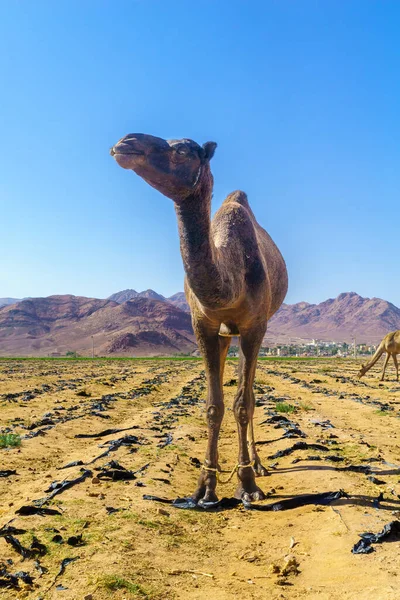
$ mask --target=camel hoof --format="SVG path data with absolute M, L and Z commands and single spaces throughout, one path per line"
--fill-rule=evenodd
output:
M 198 489 L 190 496 L 190 499 L 194 501 L 197 504 L 204 494 L 204 490 Z
M 190 497 L 196 504 L 201 503 L 210 503 L 218 502 L 218 498 L 215 492 L 211 489 L 207 489 L 203 486 L 197 489 Z
M 218 502 L 218 498 L 214 490 L 206 490 L 206 492 L 203 497 L 203 498 L 200 499 L 200 502 L 208 503 L 212 502 L 210 503 Z
M 243 502 L 250 503 L 256 501 L 260 501 L 265 499 L 266 497 L 262 490 L 256 486 L 254 486 L 254 490 L 250 491 L 245 490 L 243 486 L 240 484 L 235 493 L 235 498 L 242 500 Z

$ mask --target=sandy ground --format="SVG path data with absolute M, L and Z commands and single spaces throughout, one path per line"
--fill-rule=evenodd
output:
M 199 470 L 193 459 L 203 460 L 206 437 L 204 421 L 205 384 L 201 361 L 144 360 L 80 361 L 0 361 L 0 432 L 20 433 L 22 441 L 20 448 L 0 449 L 0 470 L 16 470 L 16 474 L 0 478 L 0 529 L 6 524 L 26 531 L 13 536 L 27 549 L 35 538 L 46 547 L 44 555 L 24 559 L 0 536 L 0 573 L 28 572 L 34 584 L 20 583 L 19 589 L 0 588 L 0 598 L 115 599 L 132 598 L 167 599 L 245 599 L 392 600 L 400 598 L 398 564 L 399 542 L 377 544 L 370 555 L 354 555 L 350 551 L 363 531 L 379 532 L 385 524 L 400 517 L 399 386 L 390 370 L 389 381 L 381 384 L 375 369 L 359 382 L 353 378 L 359 365 L 352 359 L 302 361 L 260 361 L 256 379 L 255 430 L 261 456 L 271 475 L 258 479 L 259 486 L 270 495 L 263 505 L 302 494 L 343 490 L 349 495 L 326 506 L 309 505 L 285 511 L 264 512 L 248 511 L 243 506 L 212 513 L 184 510 L 142 499 L 145 493 L 172 499 L 191 494 L 195 488 Z M 220 445 L 221 466 L 228 472 L 237 462 L 237 436 L 231 408 L 236 385 L 225 385 L 226 410 Z M 16 510 L 48 495 L 51 482 L 75 479 L 82 474 L 81 468 L 93 472 L 86 479 L 60 493 L 43 505 L 62 514 L 21 516 Z M 284 439 L 285 430 L 265 421 L 277 413 L 277 401 L 294 406 L 295 412 L 284 414 L 308 437 Z M 103 480 L 98 469 L 113 460 L 133 472 L 145 467 L 132 481 Z M 59 469 L 72 461 L 90 462 L 111 446 L 98 447 L 128 434 L 130 443 L 87 465 Z M 326 446 L 326 450 L 301 449 L 281 458 L 271 458 L 276 452 L 290 447 L 299 441 Z M 108 428 L 131 429 L 101 437 L 77 438 L 78 434 L 96 434 Z M 225 371 L 226 384 L 236 379 L 237 361 L 230 360 Z M 217 489 L 219 496 L 232 497 L 236 485 L 235 479 Z M 371 473 L 343 470 L 349 466 L 370 466 Z M 70 537 L 82 535 L 82 544 L 74 547 L 66 542 Z M 58 577 L 61 561 L 77 557 Z M 296 565 L 286 575 L 279 572 L 289 560 Z M 334 462 L 325 457 L 333 455 L 343 460 Z

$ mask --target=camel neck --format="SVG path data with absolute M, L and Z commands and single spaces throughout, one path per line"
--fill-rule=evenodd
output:
M 191 289 L 203 305 L 215 307 L 223 304 L 223 298 L 222 281 L 216 260 L 216 250 L 211 237 L 211 186 L 206 182 L 192 195 L 188 197 L 181 203 L 175 206 L 177 216 L 181 253 L 188 282 Z

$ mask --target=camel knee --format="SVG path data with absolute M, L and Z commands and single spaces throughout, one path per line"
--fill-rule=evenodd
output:
M 233 408 L 234 413 L 237 423 L 243 426 L 247 426 L 249 422 L 249 412 L 247 404 L 243 396 L 238 396 L 235 400 Z
M 207 423 L 210 428 L 216 428 L 220 426 L 223 418 L 223 405 L 212 405 L 207 408 L 206 415 Z

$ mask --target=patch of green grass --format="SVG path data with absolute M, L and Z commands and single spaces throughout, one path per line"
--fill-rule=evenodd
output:
M 381 416 L 388 416 L 390 414 L 389 411 L 379 409 L 375 411 L 374 410 L 374 414 Z
M 357 462 L 362 460 L 368 458 L 368 454 L 369 449 L 366 451 L 364 446 L 360 447 L 360 445 L 356 444 L 348 444 L 344 443 L 339 445 L 340 444 L 334 446 L 334 450 L 335 454 L 338 454 L 347 460 L 351 462 Z
M 21 438 L 19 434 L 16 434 L 8 433 L 6 434 L 0 434 L 0 448 L 16 447 L 20 447 L 21 445 Z
M 165 448 L 159 449 L 163 452 L 179 452 L 180 456 L 187 456 L 187 454 L 182 446 L 177 444 L 170 444 L 170 445 L 163 447 Z M 158 456 L 160 454 L 159 450 L 158 452 Z
M 181 521 L 186 521 L 191 524 L 199 524 L 201 521 L 200 515 L 197 511 L 183 510 L 179 512 L 179 516 Z
M 127 511 L 123 512 L 118 516 L 123 519 L 131 519 L 136 521 L 140 518 L 138 514 L 133 512 Z M 112 515 L 112 517 L 115 517 L 115 515 Z
M 314 362 L 322 359 L 319 358 L 321 357 L 314 357 L 310 356 L 306 357 L 284 356 L 264 356 L 262 357 L 258 357 L 258 360 L 264 361 L 279 362 L 293 361 L 300 362 L 308 362 L 306 361 Z
M 146 598 L 150 598 L 148 593 L 140 584 L 130 581 L 123 577 L 115 575 L 106 575 L 99 581 L 100 585 L 110 592 L 114 592 L 118 590 L 124 590 L 130 593 L 135 597 Z
M 169 519 L 161 518 L 158 520 L 153 520 L 142 518 L 139 514 L 132 512 L 127 511 L 121 514 L 121 518 L 126 519 L 130 519 L 139 525 L 140 525 L 149 529 L 153 529 L 162 530 L 162 532 L 166 534 L 177 535 L 183 535 L 185 532 L 183 528 Z
M 147 528 L 154 529 L 158 529 L 162 528 L 163 524 L 159 522 L 154 521 L 145 519 L 141 519 L 139 518 L 136 522 L 140 525 L 141 525 Z
M 296 411 L 296 407 L 294 405 L 284 402 L 277 402 L 275 406 L 275 408 L 277 412 L 286 413 L 292 413 Z

